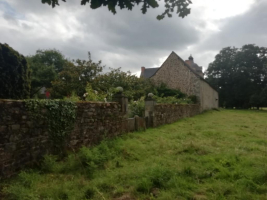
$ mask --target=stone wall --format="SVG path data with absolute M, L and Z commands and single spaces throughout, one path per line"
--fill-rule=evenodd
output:
M 191 117 L 200 113 L 199 111 L 200 111 L 199 105 L 178 105 L 172 104 L 174 105 L 166 104 L 160 104 L 155 106 L 154 114 L 154 118 L 153 122 L 154 126 L 155 127 L 166 124 L 169 124 L 177 121 L 180 119 L 188 117 Z
M 149 123 L 151 127 L 156 127 L 161 125 L 168 124 L 175 122 L 182 118 L 191 117 L 200 113 L 200 105 L 196 104 L 191 105 L 175 104 L 154 104 L 153 101 L 147 101 L 146 104 L 149 105 L 146 114 L 147 120 Z
M 46 122 L 37 122 L 31 119 L 30 114 L 25 107 L 25 103 L 22 101 L 10 101 L 0 100 L 0 177 L 6 177 L 11 175 L 15 172 L 24 167 L 33 164 L 41 158 L 45 154 L 51 152 L 51 144 L 49 139 L 49 135 Z M 67 142 L 69 149 L 76 149 L 84 145 L 89 146 L 97 143 L 105 137 L 111 138 L 125 132 L 128 132 L 127 119 L 125 117 L 125 113 L 121 112 L 121 106 L 117 103 L 98 103 L 87 102 L 83 103 L 77 103 L 77 116 L 73 131 L 71 132 Z
M 153 101 L 146 101 L 146 117 L 144 118 L 137 116 L 127 120 L 126 113 L 127 109 L 123 108 L 124 103 L 120 104 L 115 102 L 109 103 L 81 102 L 77 103 L 77 115 L 73 130 L 71 131 L 66 143 L 69 150 L 75 150 L 83 146 L 89 146 L 98 143 L 105 138 L 111 138 L 124 133 L 135 131 L 146 130 L 147 127 L 154 127 L 174 122 L 185 117 L 190 117 L 199 113 L 199 105 L 158 105 Z M 22 101 L 0 100 L 0 179 L 4 177 L 8 177 L 16 173 L 21 169 L 38 163 L 44 154 L 48 154 L 52 152 L 52 147 L 46 122 L 33 120 L 30 113 L 25 107 L 25 103 Z M 46 112 L 46 109 L 41 112 Z

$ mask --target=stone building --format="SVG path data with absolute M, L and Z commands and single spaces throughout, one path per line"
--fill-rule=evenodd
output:
M 188 95 L 196 95 L 198 98 L 201 106 L 201 111 L 210 109 L 214 108 L 218 108 L 218 103 L 219 99 L 218 96 L 218 92 L 209 85 L 204 79 L 204 75 L 202 71 L 202 67 L 199 67 L 194 61 L 193 57 L 191 56 L 185 61 L 178 56 L 175 52 L 172 52 L 161 66 L 157 68 L 149 68 L 141 67 L 141 77 L 148 78 L 152 80 L 157 84 L 164 83 L 170 88 L 174 89 L 178 89 L 182 92 Z

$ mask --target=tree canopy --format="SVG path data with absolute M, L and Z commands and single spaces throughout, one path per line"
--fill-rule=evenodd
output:
M 152 85 L 149 81 L 142 78 L 139 78 L 131 73 L 130 71 L 126 72 L 121 71 L 121 68 L 114 69 L 110 68 L 110 71 L 99 75 L 94 79 L 92 83 L 92 87 L 96 90 L 104 92 L 107 92 L 117 87 L 122 87 L 124 91 L 124 94 L 131 100 L 136 100 L 140 98 L 141 96 L 145 96 L 148 91 L 151 90 Z
M 91 9 L 96 9 L 102 6 L 107 6 L 109 11 L 110 11 L 114 14 L 116 14 L 116 9 L 117 5 L 120 9 L 125 9 L 132 10 L 135 5 L 139 5 L 141 2 L 142 4 L 141 10 L 144 15 L 146 13 L 148 8 L 155 8 L 159 6 L 158 0 L 106 0 L 81 0 L 81 5 L 91 4 L 90 5 Z M 190 0 L 165 0 L 165 11 L 161 14 L 157 16 L 157 19 L 160 20 L 164 18 L 165 16 L 172 17 L 172 13 L 175 12 L 178 16 L 183 18 L 189 14 L 190 14 L 190 10 L 189 5 L 193 2 Z M 42 2 L 50 5 L 54 7 L 58 6 L 60 0 L 41 0 Z M 66 2 L 66 0 L 61 1 Z
M 13 99 L 22 99 L 27 98 L 29 97 L 30 87 L 30 73 L 27 62 L 24 56 L 20 54 L 12 48 L 7 44 L 1 44 L 0 42 L 0 76 L 1 74 L 0 83 L 0 98 Z
M 58 74 L 57 78 L 53 81 L 52 82 L 52 94 L 55 98 L 56 97 L 70 96 L 73 92 L 79 96 L 81 96 L 85 93 L 85 89 L 87 85 L 87 83 L 91 83 L 96 76 L 103 70 L 104 66 L 102 66 L 101 61 L 95 63 L 91 59 L 90 52 L 89 54 L 89 59 L 87 60 L 81 60 L 79 59 L 66 62 L 64 66 L 62 71 Z
M 260 94 L 267 85 L 267 48 L 263 47 L 259 47 L 255 45 L 249 44 L 239 49 L 234 47 L 227 47 L 221 50 L 219 54 L 216 55 L 215 59 L 209 66 L 205 73 L 207 77 L 207 81 L 217 89 L 219 93 L 220 99 L 220 106 L 228 107 L 247 108 L 252 105 L 251 103 L 258 105 L 259 103 L 257 99 L 260 98 Z
M 53 49 L 50 49 L 46 50 L 37 50 L 35 55 L 29 56 L 26 57 L 28 63 L 31 70 L 31 97 L 37 93 L 42 87 L 50 88 L 51 86 L 51 82 L 55 80 L 57 76 L 57 74 L 63 70 L 63 68 L 67 61 L 64 56 L 60 51 Z

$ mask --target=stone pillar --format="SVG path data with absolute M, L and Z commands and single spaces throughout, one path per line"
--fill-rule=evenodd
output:
M 128 98 L 125 96 L 124 95 L 122 92 L 117 92 L 119 93 L 114 94 L 112 99 L 114 102 L 118 102 L 121 106 L 121 112 L 125 114 L 126 115 L 128 111 Z
M 156 101 L 151 97 L 147 97 L 149 98 L 145 99 L 145 113 L 146 123 L 146 127 L 154 127 L 154 106 L 156 105 Z

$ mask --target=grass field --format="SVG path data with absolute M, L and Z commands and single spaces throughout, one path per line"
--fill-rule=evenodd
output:
M 153 129 L 149 129 L 145 132 L 138 132 L 125 135 L 113 140 L 103 142 L 99 145 L 91 149 L 83 148 L 76 154 L 71 154 L 63 161 L 58 162 L 56 157 L 47 156 L 40 169 L 20 173 L 19 176 L 5 184 L 3 191 L 8 199 L 35 200 L 62 199 L 79 200 L 88 199 L 103 200 L 111 199 L 118 200 L 157 199 L 161 200 L 188 199 L 202 200 L 207 199 L 235 199 L 246 200 L 267 199 L 267 111 L 225 110 L 220 111 L 210 111 L 191 118 L 184 119 L 178 122 Z

